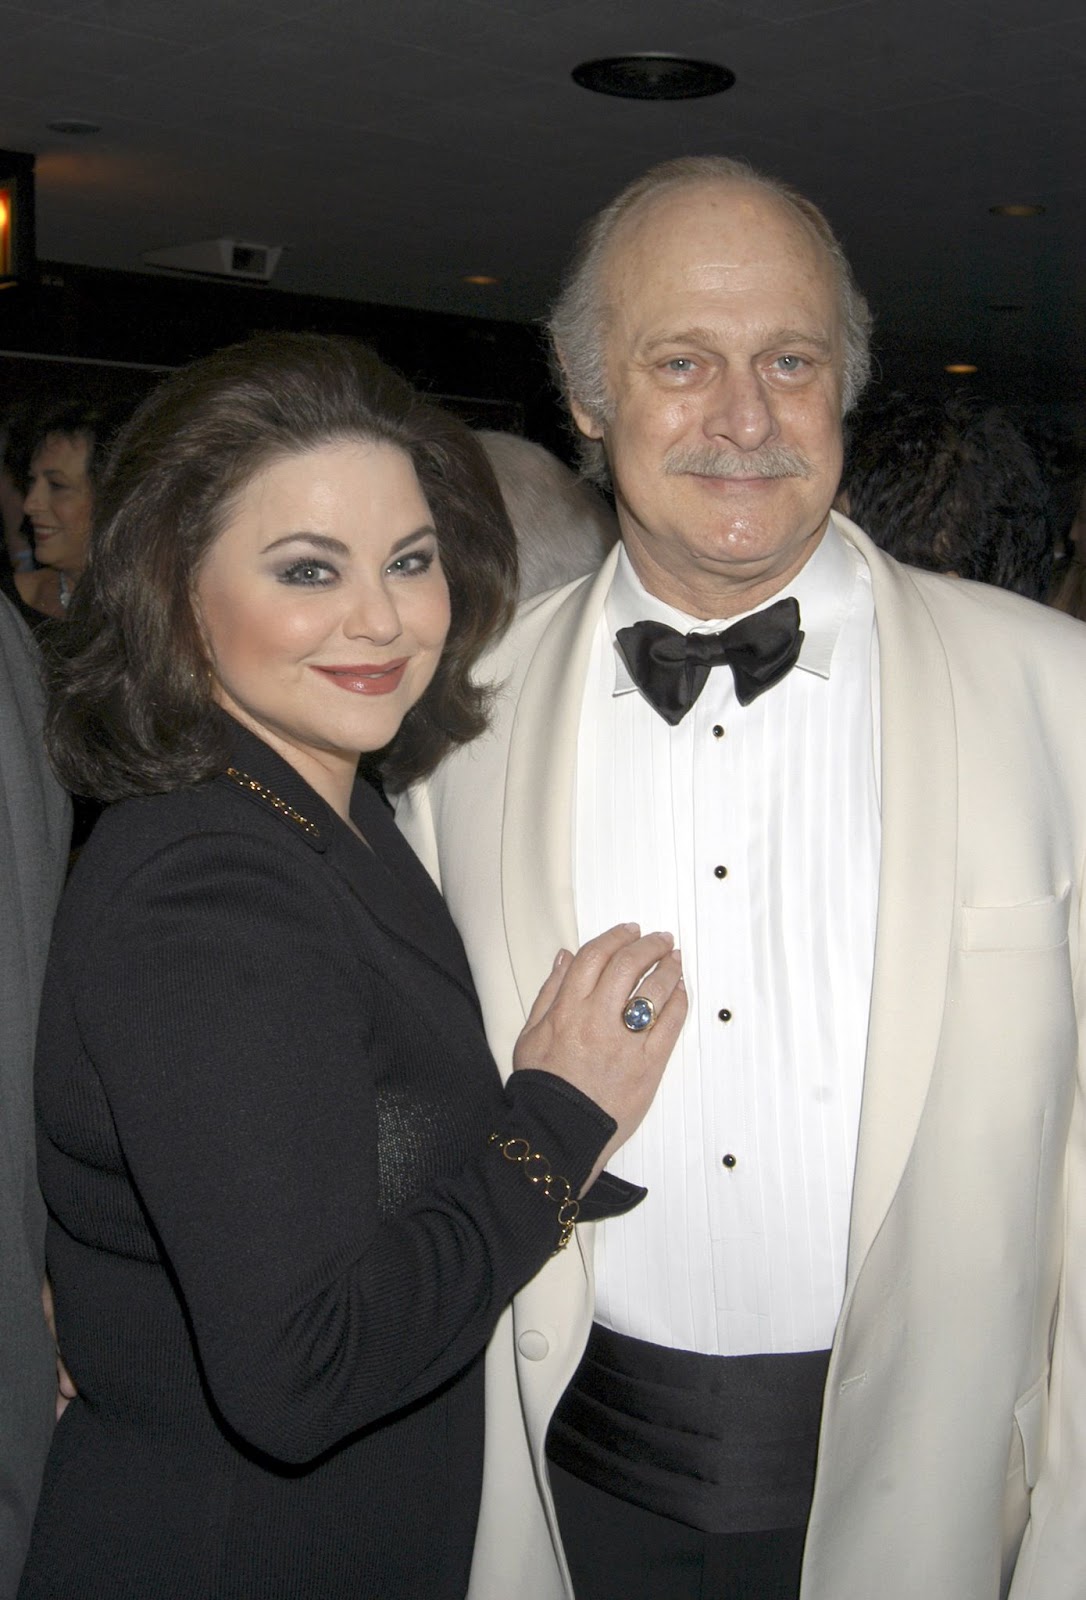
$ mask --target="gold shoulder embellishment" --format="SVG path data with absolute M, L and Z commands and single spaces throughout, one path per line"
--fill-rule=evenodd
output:
M 280 797 L 245 772 L 231 766 L 226 769 L 226 776 L 243 788 L 256 794 L 266 801 L 280 814 L 297 825 L 308 835 L 315 838 L 320 838 L 320 831 L 318 826 L 288 804 Z

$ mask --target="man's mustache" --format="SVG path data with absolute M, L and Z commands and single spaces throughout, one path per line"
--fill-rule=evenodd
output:
M 667 475 L 692 475 L 727 478 L 810 478 L 815 470 L 805 456 L 788 447 L 768 445 L 748 453 L 721 450 L 708 446 L 676 448 L 666 453 L 663 465 Z

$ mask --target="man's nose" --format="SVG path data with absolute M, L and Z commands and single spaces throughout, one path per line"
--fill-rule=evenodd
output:
M 728 367 L 720 372 L 707 393 L 703 424 L 706 437 L 716 442 L 727 440 L 739 450 L 752 451 L 769 442 L 777 434 L 777 425 L 772 405 L 772 398 L 756 373 L 748 368 Z

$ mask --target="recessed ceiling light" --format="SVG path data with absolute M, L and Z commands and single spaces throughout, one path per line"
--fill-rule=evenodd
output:
M 69 135 L 84 136 L 97 134 L 101 132 L 101 126 L 91 121 L 75 118 L 64 118 L 51 121 L 46 125 L 50 131 Z
M 732 70 L 719 64 L 662 53 L 641 53 L 593 60 L 578 65 L 571 74 L 576 84 L 598 93 L 627 98 L 649 100 L 678 100 L 713 95 L 731 88 L 736 80 Z
M 948 374 L 959 375 L 967 375 L 976 373 L 978 369 L 975 364 L 964 362 L 948 363 L 944 369 Z
M 478 286 L 490 286 L 497 285 L 500 281 L 499 277 L 480 273 L 464 275 L 462 281 L 468 284 Z
M 989 207 L 990 214 L 1005 217 L 1022 218 L 1043 215 L 1046 209 L 1043 205 L 1031 203 L 1004 203 Z

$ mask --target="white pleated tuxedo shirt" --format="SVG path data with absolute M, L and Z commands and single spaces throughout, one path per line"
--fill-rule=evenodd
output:
M 579 733 L 576 793 L 575 898 L 580 939 L 626 920 L 673 932 L 682 951 L 691 1013 L 645 1122 L 608 1166 L 650 1191 L 640 1207 L 595 1229 L 596 1317 L 615 1331 L 675 1348 L 724 1355 L 828 1349 L 842 1300 L 872 976 L 880 847 L 877 641 L 868 567 L 831 526 L 799 575 L 775 598 L 796 597 L 804 636 L 798 664 L 784 680 L 743 708 L 727 666 L 715 668 L 694 707 L 676 727 L 669 726 L 635 688 L 613 641 L 616 630 L 642 619 L 662 620 L 682 632 L 713 632 L 731 623 L 693 620 L 646 593 L 622 551 L 589 669 Z

